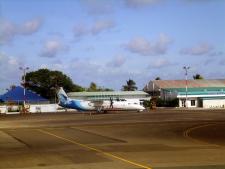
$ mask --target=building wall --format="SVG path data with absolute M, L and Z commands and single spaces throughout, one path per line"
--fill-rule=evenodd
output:
M 217 99 L 215 100 L 203 100 L 203 108 L 225 108 L 225 99 Z
M 192 108 L 199 107 L 199 100 L 196 98 L 188 98 L 187 101 L 187 107 Z M 186 100 L 187 99 L 181 98 L 183 99 L 179 99 L 179 107 L 185 107 L 184 104 Z
M 5 114 L 7 111 L 7 106 L 0 106 L 0 114 Z
M 187 107 L 192 108 L 198 107 L 207 108 L 225 108 L 225 99 L 216 99 L 218 98 L 204 100 L 204 99 L 199 98 L 195 97 L 197 98 L 188 98 L 187 101 Z M 184 104 L 185 98 L 179 98 L 179 107 L 184 107 Z M 190 103 L 194 101 L 195 99 L 195 105 L 194 105 Z

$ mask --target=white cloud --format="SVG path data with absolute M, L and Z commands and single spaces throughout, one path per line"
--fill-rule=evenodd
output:
M 84 59 L 77 58 L 73 59 L 70 65 L 73 68 L 77 70 L 81 71 L 85 74 L 88 74 L 97 73 L 101 72 L 103 67 L 101 67 L 103 66 L 99 64 L 88 59 Z
M 144 38 L 140 37 L 139 37 L 132 39 L 126 46 L 126 47 L 130 52 L 137 53 L 143 55 L 149 55 L 149 54 L 151 51 L 151 45 L 149 41 Z
M 215 52 L 211 52 L 209 55 L 209 56 L 214 57 L 224 57 L 225 56 L 224 52 L 220 51 L 213 51 Z
M 111 61 L 107 63 L 107 66 L 115 68 L 118 68 L 124 65 L 126 61 L 126 58 L 123 56 L 116 56 L 116 57 L 111 60 Z
M 0 89 L 7 88 L 11 85 L 14 84 L 19 84 L 20 79 L 21 81 L 22 72 L 19 71 L 19 68 L 22 64 L 22 60 L 13 56 L 7 55 L 6 53 L 0 52 L 0 70 L 1 74 L 0 75 L 0 81 L 1 81 L 0 85 Z
M 30 35 L 38 31 L 41 27 L 42 23 L 41 19 L 37 18 L 34 18 L 34 19 L 26 21 L 25 23 L 19 24 L 15 24 L 7 20 L 4 20 L 0 22 L 0 44 L 5 44 L 14 40 L 14 38 L 20 35 Z
M 88 26 L 84 24 L 79 24 L 75 25 L 73 29 L 74 37 L 77 39 L 81 38 L 90 34 L 93 35 L 97 35 L 101 33 L 111 29 L 115 27 L 116 25 L 114 21 L 112 20 L 97 20 L 99 21 L 95 21 L 91 26 Z
M 168 49 L 168 47 L 172 41 L 169 37 L 164 34 L 160 34 L 158 39 L 155 42 L 151 42 L 146 39 L 142 37 L 137 37 L 133 39 L 125 45 L 125 48 L 131 52 L 140 54 L 141 55 L 147 56 L 148 55 L 161 55 L 166 53 Z
M 38 31 L 40 28 L 42 24 L 42 20 L 39 18 L 34 18 L 34 19 L 27 21 L 20 26 L 20 33 L 24 35 L 29 35 L 34 33 Z
M 101 86 L 109 87 L 115 87 L 119 89 L 121 88 L 123 82 L 129 78 L 132 73 L 130 70 L 114 69 L 110 68 L 107 64 L 102 63 L 91 60 L 88 58 L 75 58 L 69 62 L 71 63 L 69 65 L 68 63 L 67 71 L 70 72 L 71 76 L 74 81 L 75 82 L 81 85 L 88 86 L 90 82 L 94 82 Z M 72 72 L 69 70 L 73 70 Z
M 1 21 L 0 24 L 0 44 L 5 44 L 5 43 L 10 41 L 16 36 L 17 32 L 17 30 L 16 25 L 9 21 Z
M 204 61 L 204 65 L 209 65 L 214 63 L 215 61 L 215 59 L 211 58 L 208 59 Z
M 109 14 L 113 12 L 113 8 L 114 4 L 113 6 L 114 1 L 112 0 L 82 0 L 81 2 L 84 4 L 87 9 L 89 14 L 92 15 L 98 15 Z
M 160 0 L 125 0 L 125 5 L 128 7 L 133 8 L 137 8 L 142 7 L 149 6 L 153 4 L 154 4 Z
M 6 61 L 7 63 L 8 57 L 4 52 L 3 54 L 1 51 L 0 56 L 0 63 L 1 67 L 3 65 L 5 65 Z
M 172 41 L 168 36 L 162 33 L 159 35 L 159 39 L 155 42 L 157 43 L 153 44 L 153 48 L 155 51 L 155 53 L 161 54 L 165 54 L 167 50 L 169 45 Z
M 77 26 L 76 24 L 73 30 L 75 38 L 81 38 L 81 37 L 86 35 L 89 34 L 89 30 L 88 30 L 87 26 L 86 26 L 83 24 L 78 24 Z
M 114 27 L 115 27 L 115 23 L 113 21 L 109 20 L 102 20 L 100 21 L 96 21 L 92 27 L 91 30 L 92 34 L 97 34 L 104 31 L 111 29 Z
M 19 66 L 19 62 L 17 58 L 11 57 L 9 57 L 8 64 L 11 66 Z
M 50 40 L 46 41 L 41 52 L 40 56 L 44 57 L 48 57 L 51 58 L 55 57 L 60 53 L 68 51 L 70 49 L 67 46 L 63 44 L 63 42 L 58 39 L 54 39 L 56 40 Z
M 0 63 L 1 67 L 6 66 L 6 67 L 9 66 L 9 67 L 14 66 L 19 66 L 20 63 L 18 59 L 12 56 L 8 56 L 8 55 L 2 52 L 0 54 Z
M 200 43 L 202 44 L 198 44 L 195 46 L 191 47 L 182 49 L 180 52 L 181 54 L 188 55 L 208 55 L 213 51 L 214 47 L 211 45 L 207 43 Z
M 218 64 L 222 66 L 224 66 L 225 64 L 225 59 L 221 59 Z
M 160 68 L 172 65 L 168 60 L 162 58 L 158 58 L 160 59 L 152 60 L 152 61 L 148 67 L 149 68 Z

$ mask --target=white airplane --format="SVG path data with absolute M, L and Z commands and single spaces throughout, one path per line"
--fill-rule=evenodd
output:
M 116 110 L 130 110 L 143 111 L 145 108 L 140 104 L 140 100 L 138 99 L 121 99 L 113 100 L 111 97 L 110 100 L 98 101 L 97 102 L 93 101 L 79 100 L 74 99 L 70 99 L 65 92 L 61 86 L 57 93 L 59 100 L 59 105 L 65 108 L 75 109 L 81 111 L 93 111 L 104 112 Z

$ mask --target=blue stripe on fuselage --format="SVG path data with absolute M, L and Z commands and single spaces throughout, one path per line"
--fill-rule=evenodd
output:
M 82 111 L 83 111 L 87 110 L 82 106 L 81 105 L 80 101 L 76 100 L 72 100 L 62 103 L 60 101 L 60 106 L 68 108 L 75 109 Z

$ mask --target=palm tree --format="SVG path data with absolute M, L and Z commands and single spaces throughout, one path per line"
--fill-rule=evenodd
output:
M 128 79 L 130 80 L 126 81 L 126 85 L 123 85 L 123 89 L 121 90 L 126 91 L 133 91 L 137 90 L 136 84 L 132 79 Z
M 89 87 L 88 90 L 89 91 L 94 92 L 92 91 L 97 91 L 98 90 L 97 87 L 96 83 L 92 82 L 91 82 Z

